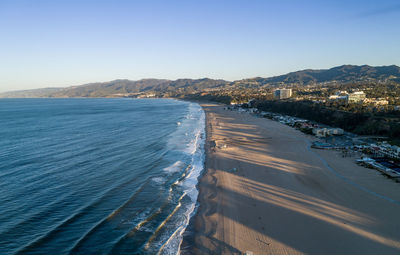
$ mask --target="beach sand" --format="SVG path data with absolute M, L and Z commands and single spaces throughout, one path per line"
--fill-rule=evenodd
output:
M 181 254 L 243 254 L 248 251 L 257 254 L 400 254 L 400 184 L 381 175 L 377 171 L 361 167 L 354 163 L 354 158 L 342 158 L 339 152 L 310 149 L 309 144 L 314 138 L 277 122 L 234 111 L 224 110 L 222 105 L 203 103 L 207 118 L 206 169 L 199 183 L 199 207 L 197 213 L 192 219 L 189 227 L 194 234 L 185 236 L 181 248 Z

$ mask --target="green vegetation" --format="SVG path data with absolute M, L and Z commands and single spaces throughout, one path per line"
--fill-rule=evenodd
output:
M 307 119 L 335 127 L 339 127 L 351 132 L 362 135 L 380 135 L 387 136 L 394 139 L 400 137 L 400 111 L 396 112 L 360 112 L 344 111 L 332 108 L 324 107 L 326 106 L 310 101 L 262 101 L 257 103 L 257 108 L 263 111 L 275 112 Z

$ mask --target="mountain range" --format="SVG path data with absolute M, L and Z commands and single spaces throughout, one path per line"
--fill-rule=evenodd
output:
M 179 92 L 186 93 L 202 91 L 206 89 L 215 89 L 229 87 L 240 84 L 252 83 L 256 86 L 277 86 L 283 84 L 301 84 L 305 85 L 326 82 L 380 81 L 385 81 L 389 80 L 400 83 L 400 67 L 395 65 L 374 67 L 366 65 L 359 66 L 353 65 L 344 65 L 328 69 L 314 70 L 310 69 L 294 72 L 283 75 L 266 78 L 259 77 L 240 80 L 231 82 L 223 80 L 218 80 L 206 78 L 200 79 L 180 79 L 176 80 L 154 79 L 144 79 L 136 81 L 122 79 L 106 82 L 100 82 L 61 88 L 49 88 L 6 92 L 0 93 L 0 97 L 22 98 L 31 97 L 99 97 L 122 96 L 127 94 L 152 93 L 158 93 Z

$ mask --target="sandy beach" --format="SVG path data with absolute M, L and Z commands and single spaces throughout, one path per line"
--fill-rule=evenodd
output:
M 314 150 L 309 147 L 313 137 L 305 135 L 292 128 L 271 120 L 254 117 L 249 114 L 226 110 L 220 104 L 203 103 L 207 118 L 206 169 L 199 183 L 199 207 L 196 215 L 191 221 L 191 228 L 194 234 L 190 237 L 186 236 L 182 244 L 182 254 L 271 254 L 400 254 L 400 184 L 380 175 L 377 171 L 361 167 L 355 164 L 353 158 L 342 158 L 338 152 Z

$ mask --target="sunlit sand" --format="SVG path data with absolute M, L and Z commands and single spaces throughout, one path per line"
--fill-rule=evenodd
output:
M 200 207 L 194 222 L 195 233 L 194 244 L 184 243 L 182 247 L 194 245 L 188 250 L 197 254 L 242 254 L 248 252 L 255 254 L 400 254 L 400 185 L 378 174 L 374 170 L 363 168 L 355 164 L 353 159 L 340 157 L 334 151 L 319 151 L 309 148 L 309 142 L 313 138 L 280 123 L 229 110 L 214 104 L 203 104 L 207 117 L 207 145 L 206 173 L 202 178 L 200 184 Z

